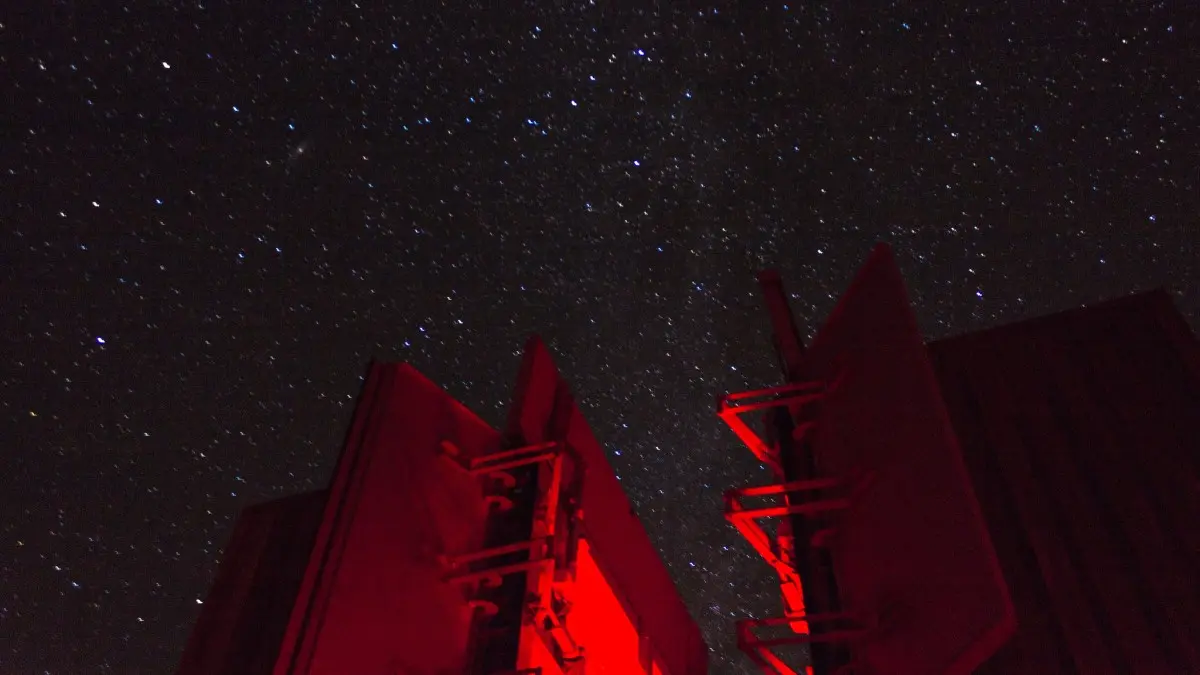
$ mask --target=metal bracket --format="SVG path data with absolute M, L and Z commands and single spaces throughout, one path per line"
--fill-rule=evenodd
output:
M 741 416 L 747 412 L 765 411 L 786 407 L 793 422 L 792 439 L 799 442 L 816 427 L 817 419 L 798 414 L 803 406 L 820 401 L 841 382 L 841 370 L 832 382 L 816 381 L 796 382 L 769 388 L 727 395 L 719 399 L 718 414 L 748 447 L 758 460 L 771 467 L 781 482 L 772 485 L 735 489 L 725 492 L 725 517 L 779 575 L 786 615 L 774 618 L 738 622 L 738 644 L 767 675 L 797 675 L 772 649 L 775 645 L 846 641 L 852 633 L 844 631 L 814 633 L 810 622 L 825 623 L 846 618 L 845 614 L 824 614 L 806 615 L 804 586 L 791 555 L 795 544 L 788 516 L 802 514 L 811 518 L 833 515 L 850 507 L 854 498 L 869 480 L 870 476 L 855 477 L 850 480 L 839 478 L 819 478 L 786 482 L 778 448 L 758 435 Z M 785 638 L 763 640 L 754 635 L 753 629 L 767 626 L 788 626 L 794 634 Z M 808 543 L 813 546 L 827 546 L 836 532 L 836 523 L 813 533 Z M 763 518 L 782 518 L 774 541 L 757 521 Z M 748 507 L 741 501 L 749 498 L 766 498 L 771 502 L 768 506 Z M 836 675 L 854 672 L 847 666 L 838 670 Z M 820 495 L 822 491 L 837 490 L 835 495 Z
M 849 497 L 843 496 L 762 507 L 750 508 L 743 506 L 741 499 L 751 497 L 780 497 L 806 491 L 815 491 L 844 487 L 844 482 L 838 479 L 816 479 L 756 487 L 732 489 L 725 492 L 725 516 L 766 560 L 783 575 L 795 576 L 795 569 L 783 560 L 777 546 L 772 544 L 767 534 L 756 521 L 761 518 L 781 517 L 800 513 L 814 515 L 831 513 L 848 508 L 851 502 Z
M 536 630 L 545 642 L 555 644 L 558 649 L 557 659 L 563 664 L 578 663 L 584 659 L 584 650 L 574 639 L 564 624 L 561 617 L 552 610 L 551 603 L 542 602 L 540 600 L 530 608 L 530 620 Z
M 555 651 L 564 673 L 580 673 L 584 659 L 583 649 L 572 638 L 554 601 L 555 593 L 573 577 L 574 546 L 578 539 L 578 499 L 582 484 L 583 463 L 566 442 L 554 440 L 468 458 L 452 441 L 444 440 L 439 444 L 443 454 L 471 476 L 499 480 L 492 486 L 508 490 L 515 488 L 518 481 L 513 469 L 538 465 L 538 496 L 533 512 L 532 535 L 529 539 L 442 559 L 450 573 L 444 578 L 447 583 L 499 587 L 506 576 L 532 573 L 522 622 L 533 628 L 542 640 Z M 512 499 L 504 494 L 485 497 L 490 507 L 500 511 L 512 508 Z M 539 668 L 509 672 L 501 675 L 539 674 L 543 671 Z M 573 460 L 574 471 L 565 476 L 567 455 Z M 478 563 L 483 569 L 469 569 Z
M 852 645 L 862 641 L 869 635 L 869 630 L 852 614 L 843 612 L 828 614 L 802 615 L 788 615 L 763 619 L 750 619 L 737 622 L 737 646 L 769 675 L 800 675 L 798 671 L 787 665 L 773 650 L 777 647 L 788 645 L 800 645 L 814 643 L 836 643 Z M 821 627 L 820 631 L 793 634 L 777 638 L 763 638 L 756 634 L 756 629 L 795 625 L 796 621 Z M 852 662 L 837 669 L 832 675 L 850 675 L 856 672 L 858 667 Z
M 499 473 L 512 468 L 552 460 L 562 451 L 562 444 L 557 441 L 550 441 L 492 453 L 466 459 L 459 448 L 450 440 L 442 440 L 439 445 L 443 454 L 474 476 Z
M 546 557 L 549 550 L 549 542 L 545 539 L 534 539 L 496 547 L 456 556 L 446 556 L 442 562 L 453 571 L 444 578 L 447 583 L 462 584 L 472 584 L 478 582 L 490 587 L 498 587 L 504 576 L 525 572 L 553 561 Z M 472 563 L 521 552 L 528 551 L 530 556 L 529 560 L 497 566 L 475 571 L 453 572 Z
M 849 497 L 843 496 L 805 501 L 790 501 L 784 497 L 800 492 L 814 492 L 844 487 L 846 483 L 837 479 L 816 479 L 756 487 L 733 489 L 725 493 L 725 517 L 751 545 L 779 574 L 781 588 L 786 610 L 790 613 L 801 612 L 805 609 L 803 583 L 792 561 L 786 558 L 788 546 L 784 539 L 791 539 L 790 530 L 778 537 L 773 543 L 767 533 L 756 521 L 761 518 L 777 518 L 800 513 L 811 515 L 831 514 L 849 507 L 851 501 Z M 775 497 L 779 499 L 775 505 L 747 509 L 740 500 L 748 497 Z M 792 622 L 792 629 L 798 633 L 808 633 L 809 627 L 801 618 Z
M 793 407 L 820 400 L 831 389 L 823 380 L 809 382 L 791 383 L 775 387 L 724 395 L 718 399 L 718 414 L 759 460 L 773 469 L 778 476 L 783 474 L 776 450 L 760 437 L 740 416 L 746 413 L 784 406 Z M 813 424 L 809 422 L 804 424 L 797 424 L 797 432 L 806 431 Z

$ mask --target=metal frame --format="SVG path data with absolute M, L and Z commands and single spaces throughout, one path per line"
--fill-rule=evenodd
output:
M 747 508 L 739 500 L 749 497 L 781 497 L 799 492 L 824 490 L 844 487 L 845 483 L 837 479 L 817 479 L 755 487 L 731 489 L 724 494 L 725 516 L 763 557 L 770 564 L 783 575 L 795 575 L 795 569 L 783 560 L 777 544 L 773 546 L 767 534 L 756 521 L 761 518 L 781 517 L 798 513 L 815 515 L 843 510 L 850 505 L 850 499 L 846 497 L 824 498 L 806 502 L 779 504 L 765 507 Z
M 472 476 L 499 478 L 504 488 L 514 488 L 517 482 L 508 470 L 541 463 L 548 470 L 538 481 L 544 483 L 535 506 L 531 538 L 442 559 L 449 571 L 446 582 L 468 585 L 477 583 L 491 587 L 499 587 L 504 576 L 532 572 L 524 620 L 542 639 L 556 648 L 565 674 L 581 672 L 585 653 L 564 625 L 563 618 L 553 608 L 553 598 L 569 580 L 556 582 L 556 541 L 564 536 L 569 545 L 574 539 L 569 529 L 573 522 L 559 523 L 559 508 L 565 490 L 579 490 L 581 481 L 564 484 L 563 456 L 572 450 L 565 442 L 551 441 L 499 451 L 467 459 L 453 442 L 444 439 L 440 445 L 443 454 Z M 530 559 L 472 571 L 457 571 L 470 564 L 527 551 Z M 511 500 L 501 495 L 493 495 L 488 498 L 503 509 L 506 502 L 511 506 Z M 500 675 L 541 674 L 541 667 L 514 671 Z M 576 459 L 578 470 L 583 471 L 583 463 Z M 567 551 L 567 560 L 575 557 Z
M 444 454 L 466 470 L 471 476 L 478 476 L 536 463 L 557 460 L 563 449 L 563 444 L 557 441 L 551 441 L 499 451 L 468 459 L 463 457 L 459 448 L 450 440 L 443 440 L 439 445 Z
M 814 643 L 827 643 L 852 645 L 867 637 L 868 629 L 852 614 L 842 612 L 827 614 L 803 615 L 788 615 L 763 619 L 750 619 L 737 621 L 737 646 L 769 675 L 799 675 L 799 671 L 792 668 L 773 652 L 774 648 L 786 645 L 798 645 Z M 783 626 L 793 626 L 798 622 L 820 626 L 835 624 L 833 628 L 776 638 L 762 638 L 755 634 L 756 629 Z M 830 675 L 850 675 L 856 671 L 856 665 L 852 662 L 838 669 Z M 839 627 L 835 625 L 840 622 L 850 625 Z M 811 668 L 805 668 L 804 672 L 811 672 Z
M 741 416 L 746 413 L 764 411 L 787 407 L 795 425 L 791 435 L 797 442 L 815 428 L 815 419 L 795 420 L 801 407 L 818 402 L 838 384 L 839 377 L 832 382 L 816 381 L 793 382 L 779 386 L 724 395 L 718 399 L 718 414 L 759 460 L 770 467 L 780 482 L 770 485 L 730 489 L 724 494 L 725 517 L 779 575 L 785 610 L 784 616 L 744 620 L 737 622 L 738 646 L 768 675 L 799 675 L 797 671 L 786 664 L 773 650 L 777 646 L 816 643 L 849 643 L 861 638 L 865 631 L 861 628 L 813 632 L 813 626 L 853 618 L 844 613 L 805 615 L 803 582 L 790 556 L 794 543 L 788 515 L 802 514 L 812 516 L 833 515 L 850 507 L 853 496 L 870 480 L 869 474 L 851 483 L 838 478 L 819 478 L 786 482 L 779 451 L 755 432 Z M 755 635 L 754 629 L 787 625 L 794 634 L 783 638 L 762 639 Z M 763 518 L 782 518 L 774 542 L 757 521 Z M 824 546 L 834 529 L 831 525 L 815 532 L 810 543 L 814 546 Z M 768 498 L 773 504 L 748 509 L 741 501 L 749 498 Z M 853 672 L 853 664 L 849 664 L 823 675 L 848 675 Z M 836 490 L 838 496 L 817 496 L 808 500 L 805 494 Z M 803 670 L 811 674 L 811 666 Z
M 782 471 L 776 451 L 740 418 L 745 413 L 765 410 L 785 406 L 797 406 L 818 401 L 825 395 L 828 389 L 826 383 L 818 381 L 809 382 L 791 383 L 779 386 L 725 395 L 719 398 L 717 413 L 760 461 L 770 466 L 776 474 L 782 476 Z M 810 425 L 797 427 L 797 436 L 805 433 Z

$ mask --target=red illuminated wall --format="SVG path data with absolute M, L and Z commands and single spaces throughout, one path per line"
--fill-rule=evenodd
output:
M 343 675 L 347 673 L 434 673 L 463 666 L 470 610 L 460 589 L 442 582 L 446 572 L 438 557 L 477 549 L 486 511 L 480 485 L 440 453 L 440 440 L 450 440 L 468 453 L 482 453 L 498 446 L 499 435 L 409 366 L 374 363 L 370 370 L 329 489 L 252 507 L 242 514 L 223 556 L 221 567 L 184 655 L 179 675 Z
M 644 672 L 640 662 L 640 637 L 619 599 L 600 569 L 587 541 L 582 541 L 577 564 L 577 614 L 572 615 L 571 626 L 573 635 L 582 644 L 591 646 L 588 651 L 587 673 L 618 675 Z
M 407 365 L 372 364 L 329 489 L 248 509 L 240 518 L 179 671 L 181 675 L 437 675 L 463 672 L 481 624 L 471 618 L 490 604 L 479 602 L 479 563 L 452 560 L 484 552 L 485 531 L 504 510 L 499 486 L 516 477 L 496 468 L 476 469 L 475 459 L 490 468 L 530 450 L 527 446 L 550 440 L 564 463 L 534 460 L 538 479 L 586 467 L 581 484 L 582 526 L 572 530 L 573 516 L 549 527 L 554 552 L 573 530 L 581 535 L 573 569 L 542 566 L 559 558 L 538 553 L 520 565 L 535 564 L 527 589 L 566 589 L 572 607 L 562 624 L 586 655 L 586 673 L 704 675 L 708 651 L 597 443 L 539 340 L 529 342 L 510 428 L 524 440 L 505 439 Z M 521 646 L 516 668 L 541 667 L 543 675 L 566 675 L 551 652 L 554 639 L 527 620 L 519 629 Z M 511 551 L 504 561 L 482 554 L 494 566 L 513 563 Z M 533 603 L 515 605 L 518 617 Z
M 1017 609 L 1018 629 L 1015 638 L 977 672 L 984 674 L 1200 673 L 1200 348 L 1166 293 L 1159 291 L 934 343 L 929 346 L 942 390 Z
M 438 556 L 466 553 L 480 547 L 486 505 L 479 484 L 440 453 L 440 442 L 448 439 L 468 453 L 480 453 L 498 446 L 498 434 L 407 365 L 375 364 L 371 369 L 330 489 L 329 502 L 273 675 L 333 675 L 407 672 L 430 673 L 462 667 L 467 642 L 470 612 L 460 589 L 442 582 L 445 572 Z
M 602 569 L 587 539 L 580 541 L 573 598 L 575 605 L 569 619 L 570 634 L 586 651 L 586 675 L 620 675 L 661 674 L 663 665 L 646 637 L 639 631 L 627 609 L 627 604 L 614 588 L 611 576 Z M 535 638 L 530 641 L 535 655 L 522 667 L 543 668 L 543 675 L 555 675 L 562 672 L 541 640 Z M 649 670 L 646 665 L 648 659 L 651 663 Z
M 585 546 L 581 546 L 603 571 L 612 592 L 640 634 L 651 659 L 659 663 L 662 670 L 671 675 L 699 675 L 707 672 L 707 648 L 696 624 L 687 611 L 666 568 L 628 500 L 607 459 L 604 449 L 596 440 L 555 367 L 549 353 L 539 338 L 529 340 L 518 383 L 516 402 L 509 418 L 509 432 L 521 434 L 530 443 L 562 436 L 587 465 L 582 500 Z M 623 633 L 615 627 L 603 649 L 615 653 L 627 653 L 638 648 L 610 639 Z M 570 619 L 587 623 L 592 620 L 585 614 Z M 581 557 L 580 570 L 590 570 L 589 565 Z M 596 607 L 611 607 L 611 603 L 603 602 Z M 595 630 L 588 635 L 601 636 Z M 597 578 L 588 571 L 589 578 Z

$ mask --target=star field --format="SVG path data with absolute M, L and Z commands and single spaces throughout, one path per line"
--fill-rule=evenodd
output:
M 1200 14 L 1181 3 L 854 3 L 364 2 L 149 0 L 135 3 L 45 2 L 0 24 L 0 71 L 10 80 L 0 148 L 0 507 L 0 670 L 17 673 L 173 673 L 236 513 L 249 504 L 323 485 L 329 477 L 368 359 L 407 360 L 490 422 L 502 421 L 525 336 L 543 334 L 712 647 L 714 675 L 753 672 L 733 644 L 733 620 L 778 611 L 772 573 L 721 518 L 721 491 L 769 478 L 713 414 L 715 395 L 778 381 L 754 276 L 761 267 L 780 268 L 803 330 L 814 332 L 876 240 L 894 245 L 925 334 L 933 339 L 1159 286 L 1167 286 L 1194 328 L 1200 318 L 1199 268 Z

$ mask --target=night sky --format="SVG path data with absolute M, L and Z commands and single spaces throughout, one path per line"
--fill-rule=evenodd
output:
M 56 2 L 0 18 L 0 75 L 7 83 L 0 136 L 0 664 L 2 672 L 172 674 L 237 511 L 250 504 L 326 484 L 369 359 L 408 361 L 494 425 L 503 419 L 525 337 L 535 330 L 545 337 L 713 648 L 714 675 L 752 672 L 731 641 L 734 619 L 778 611 L 772 574 L 721 518 L 721 491 L 769 479 L 713 413 L 715 395 L 778 381 L 753 274 L 763 266 L 781 269 L 803 331 L 815 330 L 876 240 L 894 245 L 926 336 L 941 337 L 1159 286 L 1167 286 L 1194 328 L 1199 316 L 1200 13 L 1182 3 L 985 3 L 948 10 L 935 3 L 435 2 L 162 0 Z

